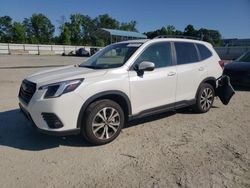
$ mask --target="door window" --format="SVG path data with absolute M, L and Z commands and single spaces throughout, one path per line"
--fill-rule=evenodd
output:
M 185 42 L 175 42 L 175 47 L 177 59 L 177 64 L 179 65 L 192 63 L 200 61 L 199 60 L 196 48 L 194 44 L 193 43 Z
M 138 58 L 134 64 L 134 67 L 138 66 L 141 62 L 146 61 L 152 62 L 155 64 L 155 68 L 158 68 L 170 66 L 172 65 L 171 50 L 171 46 L 169 42 L 159 42 L 161 43 L 157 43 L 153 44 L 146 48 Z

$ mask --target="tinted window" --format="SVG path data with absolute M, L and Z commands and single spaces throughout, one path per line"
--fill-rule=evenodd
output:
M 198 48 L 201 58 L 201 60 L 207 59 L 208 58 L 212 56 L 212 54 L 210 50 L 208 48 L 201 44 L 196 44 Z
M 172 64 L 171 59 L 171 47 L 170 43 L 166 42 L 160 42 L 162 43 L 158 43 L 150 45 L 139 57 L 136 61 L 134 65 L 137 65 L 144 61 L 149 61 L 155 63 L 155 68 L 157 68 L 169 66 Z
M 200 61 L 199 60 L 196 48 L 194 44 L 192 43 L 179 42 L 175 42 L 175 46 L 177 59 L 177 64 L 186 64 L 196 62 Z

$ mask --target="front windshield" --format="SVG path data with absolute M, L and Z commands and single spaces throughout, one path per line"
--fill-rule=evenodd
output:
M 236 61 L 241 62 L 250 62 L 250 52 L 248 52 L 238 58 Z
M 108 46 L 91 57 L 86 61 L 81 64 L 80 63 L 80 67 L 83 67 L 95 69 L 105 69 L 121 67 L 133 54 L 142 44 L 143 43 L 131 43 L 127 42 L 129 43 L 119 43 L 113 44 Z

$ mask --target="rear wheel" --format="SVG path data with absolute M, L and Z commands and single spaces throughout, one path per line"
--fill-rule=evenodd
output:
M 85 115 L 85 122 L 83 126 L 82 124 L 82 135 L 91 143 L 97 145 L 105 144 L 110 142 L 114 140 L 119 134 L 124 125 L 124 113 L 120 105 L 115 102 L 114 101 L 105 99 L 106 100 L 102 100 L 92 103 L 87 109 Z
M 207 83 L 203 83 L 200 87 L 197 95 L 196 102 L 196 103 L 193 108 L 195 112 L 200 113 L 204 113 L 208 111 L 209 111 L 213 104 L 214 98 L 215 93 L 214 90 L 213 86 Z

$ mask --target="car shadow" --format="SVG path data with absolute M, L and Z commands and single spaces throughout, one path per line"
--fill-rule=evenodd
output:
M 41 133 L 34 129 L 31 124 L 26 118 L 20 111 L 18 108 L 13 110 L 6 111 L 4 112 L 0 112 L 0 146 L 5 146 L 19 149 L 24 150 L 33 151 L 37 151 L 49 149 L 58 147 L 64 145 L 64 146 L 79 147 L 94 147 L 94 146 L 85 141 L 80 135 L 65 136 L 52 136 Z M 126 124 L 125 128 L 129 128 L 137 125 L 153 121 L 168 117 L 177 113 L 173 111 L 150 116 L 130 121 Z
M 6 146 L 16 148 L 23 150 L 30 150 L 35 151 L 48 149 L 58 147 L 62 145 L 76 147 L 91 147 L 91 145 L 86 142 L 80 135 L 76 135 L 63 137 L 55 136 L 51 136 L 37 132 L 31 125 L 31 124 L 21 112 L 18 108 L 13 110 L 6 111 L 4 112 L 0 112 L 0 146 Z

